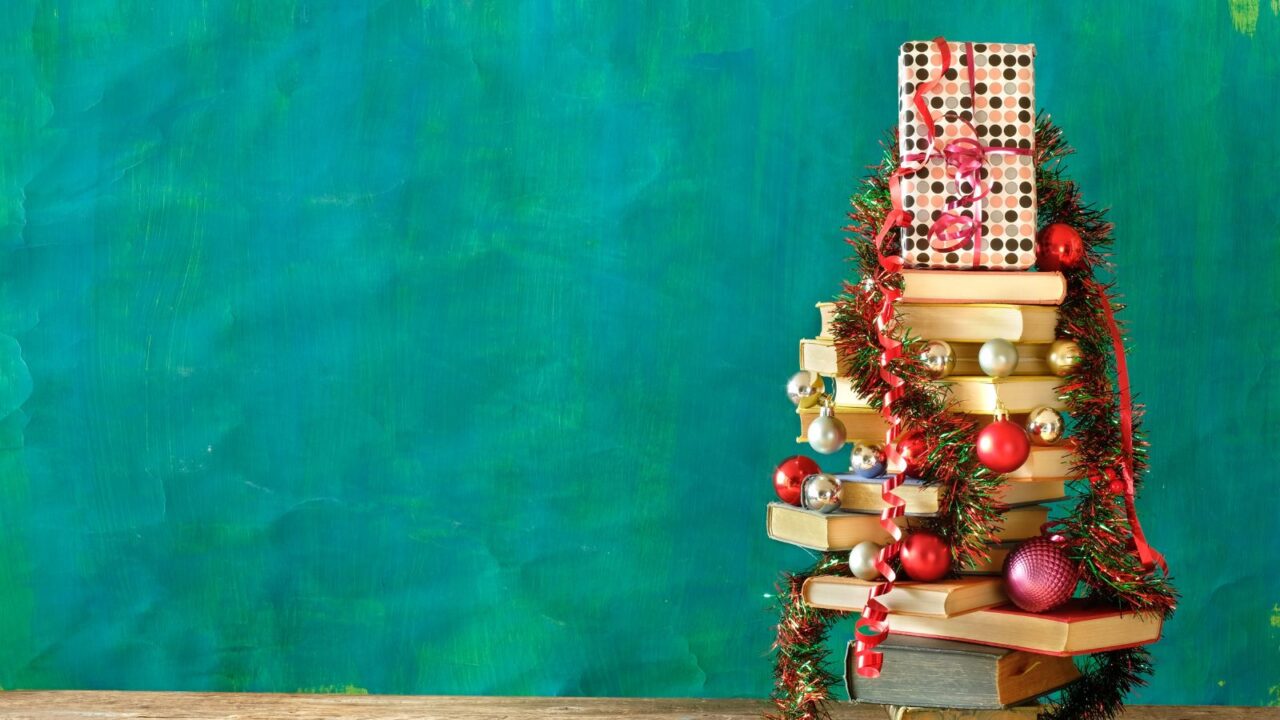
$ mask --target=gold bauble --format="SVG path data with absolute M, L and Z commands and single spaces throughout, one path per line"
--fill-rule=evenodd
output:
M 1053 374 L 1060 377 L 1064 377 L 1069 374 L 1082 357 L 1081 349 L 1076 342 L 1066 339 L 1057 339 L 1049 347 L 1046 363 Z
M 1028 412 L 1025 428 L 1033 444 L 1043 446 L 1055 445 L 1062 438 L 1065 428 L 1065 421 L 1061 413 L 1057 410 L 1048 406 L 1039 406 Z
M 929 375 L 934 379 L 941 379 L 947 377 L 954 369 L 956 360 L 954 351 L 950 344 L 942 340 L 929 340 L 920 353 L 919 358 L 924 365 Z

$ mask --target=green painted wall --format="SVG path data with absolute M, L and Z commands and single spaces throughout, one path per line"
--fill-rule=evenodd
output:
M 451 693 L 760 696 L 769 690 L 769 599 L 777 570 L 805 565 L 805 553 L 766 541 L 761 523 L 771 465 L 794 449 L 794 421 L 780 390 L 800 337 L 816 331 L 815 301 L 832 295 L 844 273 L 840 227 L 847 198 L 895 117 L 895 48 L 903 39 L 934 36 L 1038 43 L 1039 97 L 1079 148 L 1073 171 L 1118 224 L 1119 283 L 1130 304 L 1134 380 L 1150 410 L 1153 470 L 1142 507 L 1149 534 L 1174 565 L 1186 598 L 1156 653 L 1160 671 L 1141 702 L 1280 704 L 1280 581 L 1276 581 L 1277 329 L 1280 22 L 1274 3 L 910 3 L 698 3 L 314 1 L 13 2 L 0 5 L 0 672 L 3 688 L 133 688 Z

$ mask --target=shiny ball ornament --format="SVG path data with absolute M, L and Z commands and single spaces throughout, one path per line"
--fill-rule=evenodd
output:
M 1082 356 L 1082 352 L 1078 344 L 1072 340 L 1058 339 L 1049 345 L 1046 363 L 1052 373 L 1059 377 L 1066 377 L 1079 362 Z
M 919 358 L 931 378 L 940 379 L 947 377 L 953 372 L 956 360 L 955 353 L 950 344 L 942 340 L 929 340 L 920 353 Z
M 1022 466 L 1029 457 L 1030 443 L 1026 432 L 1021 426 L 1005 417 L 996 420 L 984 427 L 977 435 L 976 452 L 979 462 L 991 471 L 1001 474 L 1011 472 Z
M 1025 429 L 1033 444 L 1041 446 L 1050 446 L 1056 444 L 1062 439 L 1065 428 L 1065 421 L 1061 413 L 1055 409 L 1047 406 L 1038 406 L 1028 413 Z
M 884 451 L 880 446 L 861 442 L 857 442 L 852 446 L 850 465 L 850 471 L 859 477 L 868 478 L 880 477 L 885 472 L 885 458 Z
M 927 458 L 929 451 L 928 445 L 923 435 L 917 431 L 911 431 L 898 438 L 897 442 L 901 463 L 890 463 L 886 469 L 889 474 L 903 473 L 909 477 L 920 478 L 925 474 Z
M 1060 606 L 1072 597 L 1080 575 L 1079 568 L 1069 557 L 1063 539 L 1056 537 L 1033 537 L 1017 547 L 1007 556 L 1003 569 L 1007 595 L 1012 602 L 1022 609 L 1031 612 L 1044 612 Z
M 1068 224 L 1054 223 L 1041 230 L 1037 238 L 1036 257 L 1037 269 L 1044 271 L 1057 271 L 1079 267 L 1083 263 L 1085 256 L 1084 242 L 1078 232 Z
M 776 492 L 780 500 L 790 505 L 799 506 L 801 502 L 801 490 L 804 479 L 810 475 L 821 473 L 821 469 L 815 461 L 806 456 L 796 455 L 784 459 L 775 469 L 773 478 Z
M 998 337 L 987 341 L 981 346 L 978 356 L 978 363 L 983 372 L 993 378 L 1004 378 L 1013 374 L 1017 367 L 1018 361 L 1018 353 L 1016 347 L 1009 341 Z
M 951 549 L 947 542 L 934 532 L 920 530 L 913 532 L 907 537 L 902 546 L 899 555 L 903 569 L 912 580 L 923 582 L 932 582 L 945 577 L 950 571 L 952 563 Z
M 801 409 L 808 409 L 818 405 L 825 395 L 825 386 L 823 378 L 816 372 L 803 370 L 796 373 L 787 381 L 787 394 L 792 403 Z
M 833 512 L 841 507 L 841 485 L 839 480 L 831 474 L 820 473 L 806 477 L 802 484 L 801 501 L 804 508 L 826 514 Z
M 870 541 L 865 541 L 856 545 L 851 549 L 848 562 L 850 570 L 855 577 L 867 581 L 877 580 L 881 575 L 875 565 L 876 559 L 881 549 L 880 545 Z
M 832 454 L 844 447 L 847 437 L 846 429 L 842 421 L 835 417 L 833 409 L 829 406 L 824 406 L 821 410 L 819 416 L 810 423 L 806 431 L 807 438 L 812 449 L 823 454 Z

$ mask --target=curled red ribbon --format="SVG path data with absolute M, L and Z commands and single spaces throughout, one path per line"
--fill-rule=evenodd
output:
M 900 166 L 889 176 L 891 206 L 874 240 L 880 268 L 874 280 L 882 298 L 876 320 L 877 338 L 881 347 L 879 376 L 887 385 L 880 413 L 887 423 L 885 450 L 887 463 L 894 467 L 904 467 L 897 443 L 903 420 L 895 414 L 894 404 L 901 396 L 905 380 L 891 371 L 890 363 L 902 355 L 902 343 L 893 337 L 894 305 L 902 293 L 890 282 L 902 269 L 904 262 L 902 256 L 886 254 L 885 243 L 892 229 L 909 224 L 912 215 L 903 208 L 901 178 L 918 171 L 935 151 L 933 147 L 934 136 L 933 119 L 924 97 L 936 89 L 950 64 L 950 50 L 944 39 L 940 37 L 934 40 L 942 58 L 942 67 L 936 75 L 916 88 L 912 103 L 927 127 L 930 140 L 925 153 L 903 156 Z M 905 502 L 893 492 L 905 482 L 904 472 L 889 475 L 881 485 L 881 494 L 888 506 L 881 512 L 880 524 L 893 540 L 877 553 L 875 566 L 885 580 L 872 588 L 865 606 L 855 626 L 856 671 L 863 677 L 879 677 L 883 654 L 874 649 L 888 636 L 888 611 L 877 598 L 892 590 L 896 577 L 889 563 L 900 552 L 902 533 L 895 520 L 905 514 Z
M 1117 383 L 1120 395 L 1119 408 L 1122 449 L 1122 456 L 1119 462 L 1119 471 L 1124 483 L 1124 491 L 1127 517 L 1134 540 L 1135 551 L 1144 570 L 1152 571 L 1157 565 L 1163 573 L 1168 574 L 1167 565 L 1163 555 L 1150 546 L 1146 539 L 1138 518 L 1135 502 L 1136 489 L 1132 472 L 1134 451 L 1132 399 L 1123 340 L 1107 292 L 1100 285 L 1086 278 L 1085 284 L 1099 299 L 1112 343 L 1116 366 Z M 1114 478 L 1114 471 L 1108 468 L 1103 472 L 1109 477 Z
M 945 204 L 943 213 L 930 225 L 927 236 L 933 249 L 946 253 L 972 243 L 974 267 L 981 264 L 982 224 L 979 219 L 980 207 L 973 207 L 991 192 L 981 175 L 990 154 L 1031 155 L 1030 149 L 985 146 L 976 139 L 977 132 L 967 118 L 948 112 L 944 118 L 964 123 L 975 137 L 955 139 L 938 150 L 934 118 L 924 97 L 935 92 L 951 65 L 951 49 L 943 37 L 933 39 L 940 57 L 938 73 L 916 87 L 911 103 L 928 136 L 924 153 L 903 153 L 900 166 L 889 177 L 891 206 L 874 240 L 880 266 L 875 282 L 882 298 L 876 320 L 877 338 L 881 347 L 879 375 L 887 385 L 881 412 L 887 424 L 885 450 L 888 463 L 901 468 L 904 464 L 897 443 L 903 420 L 894 412 L 894 403 L 900 398 L 905 381 L 890 370 L 890 363 L 902 355 L 902 343 L 891 336 L 895 303 L 902 295 L 889 281 L 905 265 L 904 257 L 885 254 L 885 242 L 893 228 L 910 224 L 913 215 L 903 208 L 901 179 L 924 168 L 931 158 L 941 153 L 959 195 Z M 894 473 L 881 484 L 881 496 L 888 505 L 881 513 L 880 524 L 893 540 L 877 554 L 876 568 L 886 580 L 873 587 L 855 628 L 856 671 L 863 677 L 878 677 L 883 655 L 874 649 L 888 636 L 888 612 L 878 598 L 893 589 L 896 577 L 889 563 L 900 552 L 902 533 L 895 520 L 904 515 L 905 502 L 892 491 L 904 484 L 904 473 Z M 965 44 L 971 112 L 976 109 L 973 46 Z M 968 215 L 957 212 L 970 207 Z

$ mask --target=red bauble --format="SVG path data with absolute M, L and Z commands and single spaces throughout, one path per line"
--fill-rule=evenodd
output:
M 899 555 L 903 569 L 912 580 L 930 582 L 938 580 L 946 576 L 950 571 L 952 563 L 951 549 L 947 542 L 933 532 L 920 530 L 912 532 L 903 543 Z
M 1071 598 L 1079 578 L 1079 567 L 1068 557 L 1062 537 L 1035 537 L 1024 542 L 1007 556 L 1003 570 L 1007 595 L 1021 609 L 1031 612 L 1045 612 L 1061 605 Z
M 1022 466 L 1029 457 L 1030 447 L 1029 439 L 1023 427 L 1007 418 L 1003 418 L 990 423 L 978 433 L 976 445 L 977 456 L 981 464 L 996 473 L 1008 473 Z
M 1084 243 L 1078 232 L 1068 224 L 1056 223 L 1044 228 L 1038 235 L 1036 252 L 1038 269 L 1046 271 L 1057 271 L 1067 268 L 1076 268 L 1084 261 L 1085 255 Z
M 801 490 L 804 479 L 808 476 L 822 472 L 819 465 L 809 457 L 798 455 L 784 459 L 775 469 L 773 479 L 777 495 L 784 502 L 798 507 L 801 503 Z
M 920 478 L 924 475 L 926 461 L 929 449 L 923 434 L 917 431 L 912 431 L 902 435 L 897 440 L 898 451 L 902 459 L 902 466 L 890 468 L 890 472 L 901 472 L 910 477 Z

